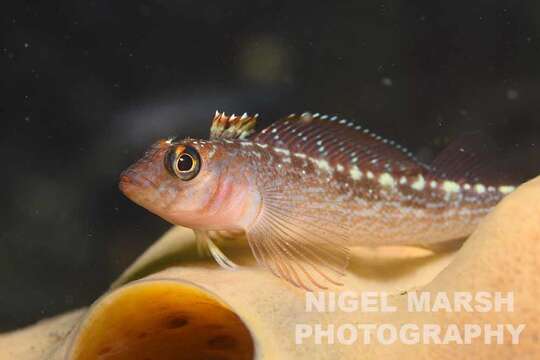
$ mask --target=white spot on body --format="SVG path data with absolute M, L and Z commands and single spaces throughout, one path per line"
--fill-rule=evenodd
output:
M 431 188 L 434 189 L 437 187 L 437 182 L 434 180 L 433 179 L 430 183 Z
M 443 184 L 443 190 L 449 193 L 453 193 L 458 192 L 462 189 L 458 183 L 451 181 L 444 181 Z
M 291 155 L 290 154 L 290 151 L 286 149 L 282 148 L 274 148 L 273 150 L 277 153 L 281 153 L 287 156 Z
M 338 172 L 342 172 L 344 171 L 344 167 L 340 164 L 337 164 L 336 168 Z
M 362 176 L 362 172 L 360 171 L 356 165 L 353 165 L 350 170 L 350 175 L 353 180 L 360 180 Z
M 396 183 L 393 177 L 388 173 L 382 173 L 379 178 L 379 182 L 382 186 L 393 187 L 394 187 Z
M 507 194 L 512 192 L 516 189 L 515 188 L 514 186 L 501 186 L 497 189 L 503 194 Z
M 402 185 L 407 183 L 407 178 L 404 176 L 403 175 L 400 179 L 400 184 L 402 184 Z
M 320 169 L 331 173 L 333 170 L 332 168 L 326 160 L 322 159 L 318 159 L 310 158 L 310 160 L 314 162 L 317 166 Z
M 374 174 L 370 171 L 367 171 L 366 175 L 368 179 L 372 179 L 374 178 Z
M 306 159 L 307 158 L 306 154 L 300 153 L 295 153 L 294 156 L 302 159 Z
M 421 175 L 419 175 L 418 178 L 411 186 L 414 190 L 420 191 L 424 189 L 426 183 L 424 177 Z
M 266 144 L 257 143 L 256 145 L 261 148 L 263 148 L 263 149 L 268 147 L 268 145 Z
M 481 184 L 476 184 L 475 187 L 475 191 L 480 194 L 484 193 L 486 190 L 485 186 Z

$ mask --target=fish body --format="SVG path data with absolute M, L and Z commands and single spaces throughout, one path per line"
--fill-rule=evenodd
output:
M 133 201 L 174 224 L 191 227 L 221 265 L 227 267 L 235 266 L 212 242 L 209 231 L 244 232 L 257 261 L 278 276 L 301 288 L 326 288 L 327 284 L 338 284 L 348 261 L 348 248 L 352 246 L 413 245 L 430 246 L 466 237 L 474 230 L 480 220 L 508 193 L 514 190 L 514 186 L 497 186 L 471 181 L 472 177 L 448 175 L 453 168 L 444 165 L 452 159 L 459 171 L 467 164 L 466 158 L 456 160 L 446 154 L 430 166 L 423 164 L 405 149 L 349 120 L 318 114 L 291 115 L 256 133 L 254 129 L 257 117 L 227 115 L 216 112 L 212 125 L 210 139 L 160 140 L 144 156 L 121 175 L 120 188 Z

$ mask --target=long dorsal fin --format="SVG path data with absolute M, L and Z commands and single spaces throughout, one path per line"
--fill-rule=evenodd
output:
M 212 123 L 210 130 L 210 139 L 222 138 L 231 139 L 244 139 L 253 133 L 259 115 L 250 116 L 245 113 L 241 116 L 237 116 L 234 114 L 227 116 L 224 112 L 222 113 L 216 111 Z
M 254 136 L 252 141 L 270 144 L 277 147 L 285 147 L 291 151 L 305 154 L 311 157 L 322 158 L 334 165 L 346 163 L 356 164 L 360 167 L 377 171 L 391 171 L 395 174 L 419 174 L 427 170 L 426 166 L 418 161 L 408 150 L 391 140 L 386 139 L 374 133 L 353 121 L 334 116 L 306 113 L 299 115 L 293 114 L 275 122 Z

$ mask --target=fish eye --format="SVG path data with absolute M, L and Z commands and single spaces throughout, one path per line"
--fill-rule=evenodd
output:
M 182 154 L 178 159 L 176 165 L 178 172 L 187 172 L 192 170 L 195 165 L 195 161 L 191 155 L 187 154 Z
M 185 181 L 193 179 L 198 173 L 200 169 L 200 157 L 197 151 L 193 148 L 189 146 L 180 145 L 175 148 L 170 150 L 165 157 L 165 165 L 168 171 L 173 175 Z

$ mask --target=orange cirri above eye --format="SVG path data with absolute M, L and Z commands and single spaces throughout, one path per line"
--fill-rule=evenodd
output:
M 178 155 L 180 155 L 185 152 L 186 146 L 182 145 L 178 145 L 175 149 L 175 153 Z

